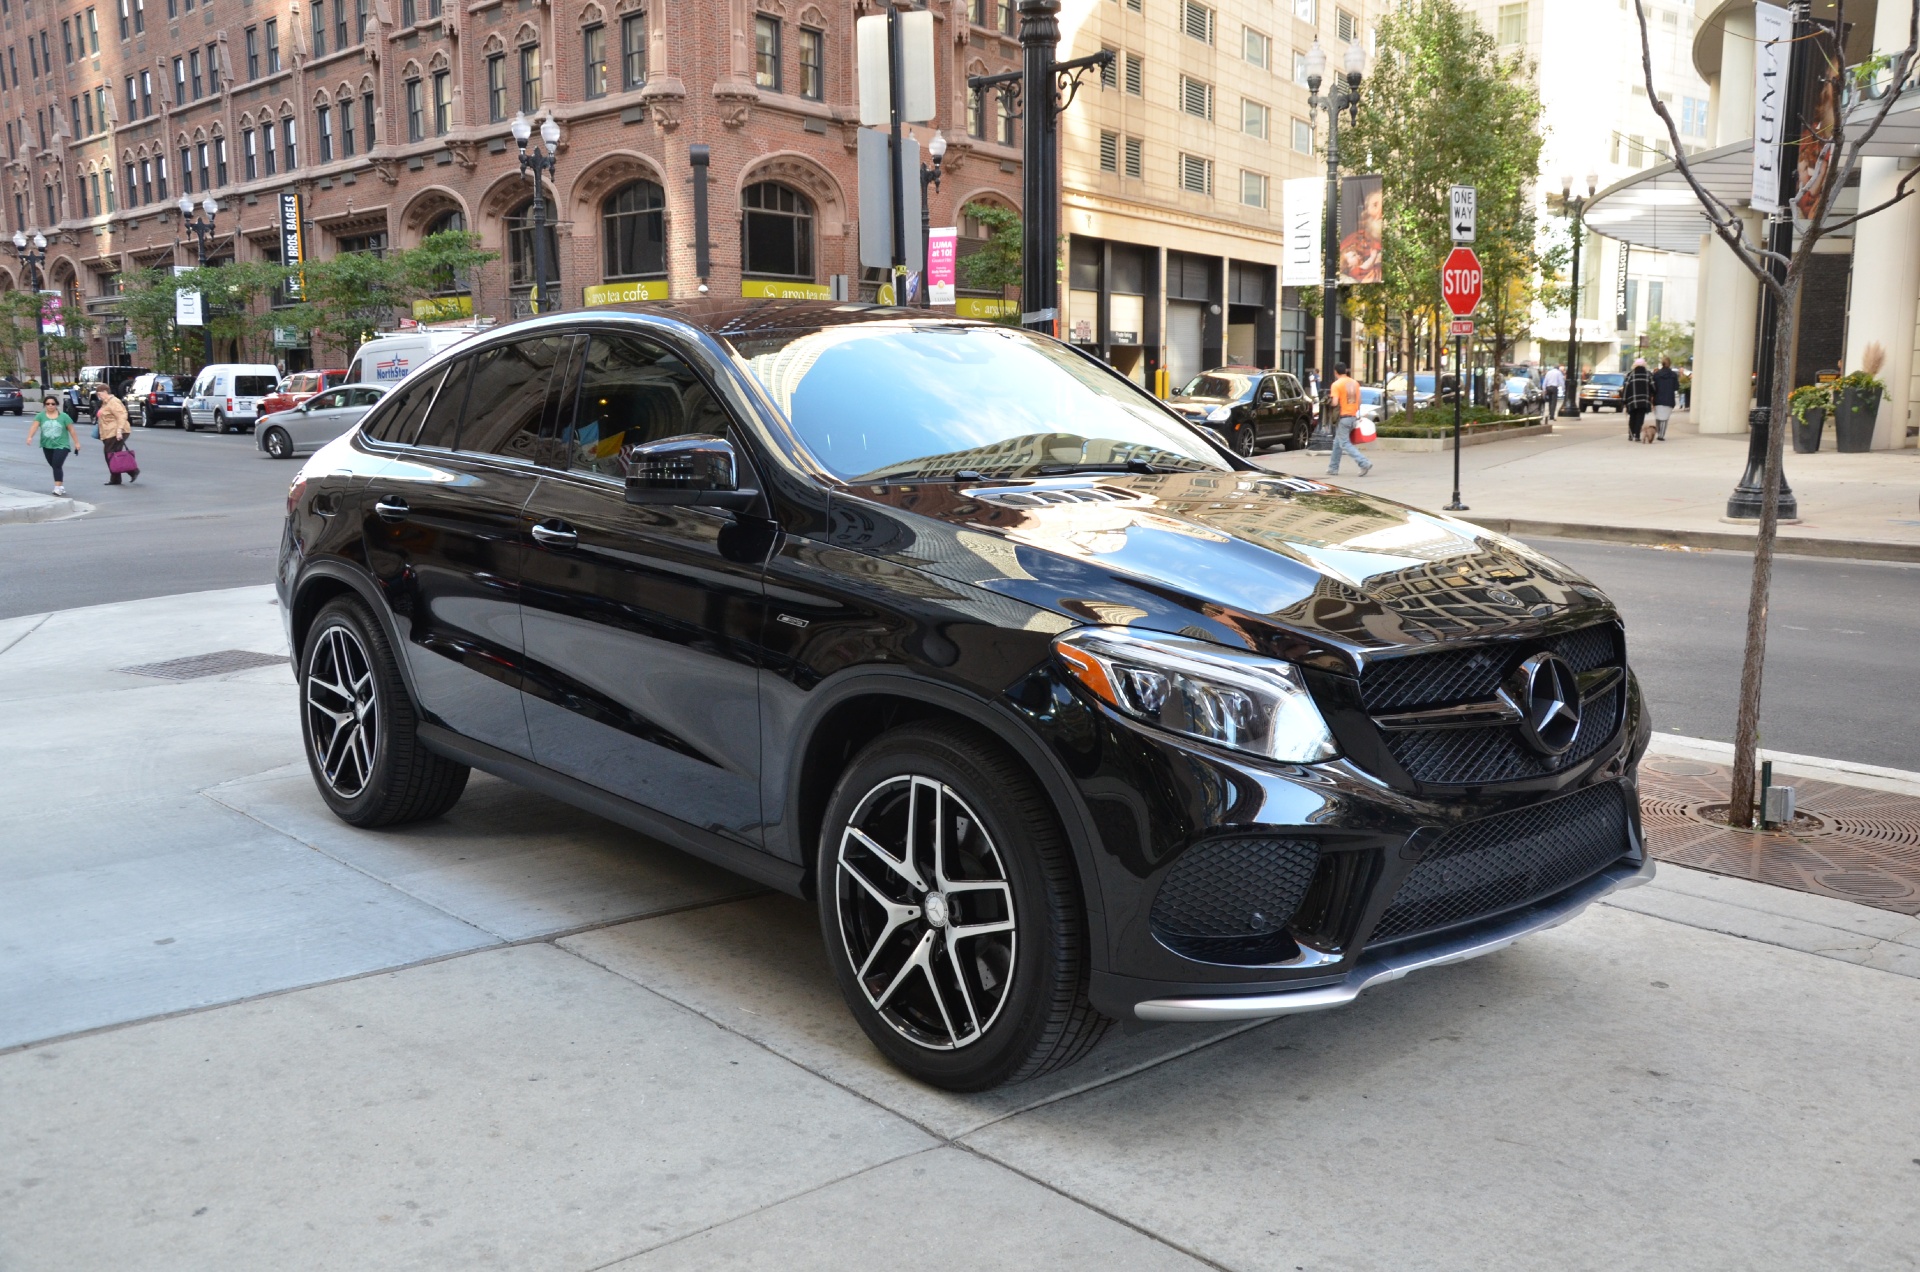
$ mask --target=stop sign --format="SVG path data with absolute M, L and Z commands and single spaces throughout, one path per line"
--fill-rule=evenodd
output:
M 1451 313 L 1457 317 L 1466 317 L 1476 309 L 1482 294 L 1482 279 L 1481 266 L 1472 248 L 1460 246 L 1452 250 L 1442 267 L 1442 285 L 1443 297 Z

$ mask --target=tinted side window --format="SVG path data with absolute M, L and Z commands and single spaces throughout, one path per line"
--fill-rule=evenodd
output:
M 370 408 L 378 403 L 381 399 L 382 395 L 379 390 L 365 387 L 356 387 L 345 390 L 346 398 L 346 404 L 351 407 L 362 408 Z
M 569 468 L 625 478 L 625 448 L 680 435 L 725 435 L 729 418 L 691 367 L 669 350 L 652 342 L 631 336 L 594 334 L 590 341 L 581 378 L 574 418 L 563 441 Z
M 319 394 L 309 399 L 307 405 L 311 411 L 320 411 L 337 409 L 345 405 L 344 395 L 338 392 L 331 391 L 326 393 Z
M 421 377 L 396 390 L 390 397 L 387 406 L 370 431 L 370 435 L 382 442 L 411 443 L 418 430 L 420 423 L 433 400 L 442 375 L 439 371 Z
M 476 359 L 470 356 L 459 359 L 452 364 L 414 443 L 419 446 L 451 449 L 457 445 L 460 424 L 465 405 L 471 368 Z
M 550 378 L 568 338 L 551 336 L 513 342 L 488 351 L 476 358 L 469 395 L 473 407 L 459 440 L 461 449 L 534 460 L 548 400 Z

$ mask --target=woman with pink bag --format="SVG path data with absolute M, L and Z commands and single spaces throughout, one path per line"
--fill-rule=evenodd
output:
M 95 404 L 94 414 L 98 433 L 108 465 L 109 479 L 105 484 L 118 487 L 124 474 L 130 482 L 137 480 L 139 470 L 136 458 L 126 443 L 132 429 L 125 405 L 102 384 L 96 384 L 93 391 Z

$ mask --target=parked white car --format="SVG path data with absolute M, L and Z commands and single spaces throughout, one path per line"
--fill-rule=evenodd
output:
M 253 427 L 258 417 L 260 400 L 275 392 L 282 378 L 277 367 L 271 364 L 214 364 L 201 369 L 185 403 L 185 426 L 190 431 L 208 425 L 221 433 Z
M 390 390 L 385 385 L 351 384 L 318 393 L 295 408 L 261 417 L 256 430 L 256 447 L 262 453 L 277 460 L 311 453 L 350 430 Z

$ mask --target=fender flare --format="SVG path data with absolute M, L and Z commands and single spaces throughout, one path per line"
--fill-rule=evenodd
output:
M 396 653 L 396 662 L 410 699 L 417 706 L 420 700 L 407 651 L 406 637 L 387 603 L 379 582 L 364 568 L 340 558 L 328 557 L 308 562 L 300 572 L 292 588 L 288 612 L 290 654 L 297 672 L 301 650 L 295 642 L 294 616 L 299 610 L 304 595 L 321 579 L 343 583 L 363 601 L 381 625 L 391 647 Z
M 1107 935 L 1099 855 L 1102 849 L 1094 833 L 1091 814 L 1068 770 L 1041 738 L 1009 706 L 966 689 L 895 666 L 861 666 L 837 673 L 809 691 L 806 708 L 794 724 L 794 743 L 787 758 L 783 819 L 798 834 L 803 766 L 823 719 L 836 707 L 853 698 L 876 694 L 905 698 L 951 713 L 976 725 L 1007 746 L 1033 772 L 1058 811 L 1080 878 L 1083 905 L 1087 915 L 1091 965 L 1095 971 L 1106 969 Z M 817 867 L 817 845 L 797 845 L 805 855 L 810 879 Z

